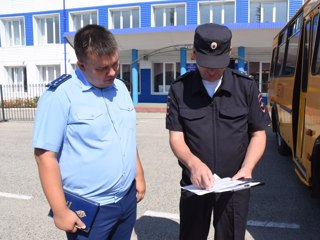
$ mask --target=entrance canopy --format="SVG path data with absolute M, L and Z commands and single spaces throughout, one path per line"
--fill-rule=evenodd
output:
M 196 25 L 187 25 L 189 26 L 169 27 L 150 27 L 135 29 L 117 29 L 111 30 L 115 36 L 119 47 L 119 51 L 125 51 L 135 49 L 139 51 L 153 51 L 171 46 L 176 46 L 192 48 L 194 32 Z M 273 37 L 277 34 L 284 25 L 284 23 L 251 23 L 253 24 L 246 23 L 242 24 L 236 23 L 238 24 L 232 24 L 226 25 L 232 30 L 232 49 L 233 47 L 232 55 L 237 56 L 236 49 L 241 46 L 246 48 L 246 54 L 254 54 L 263 51 L 271 54 Z M 68 42 L 73 46 L 75 32 L 69 32 L 64 35 Z

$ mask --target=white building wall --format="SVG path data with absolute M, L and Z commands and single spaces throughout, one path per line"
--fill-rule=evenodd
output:
M 62 0 L 58 1 L 54 0 L 49 1 L 39 0 L 1 0 L 0 14 L 5 14 L 23 13 L 43 11 L 59 10 L 63 9 L 64 2 L 66 9 L 77 8 L 97 6 L 104 5 L 112 5 L 125 4 L 132 3 L 145 2 L 147 1 L 131 0 L 110 0 L 106 1 L 96 0 L 89 0 L 91 1 L 85 0 Z M 161 2 L 161 0 L 148 0 L 148 2 Z

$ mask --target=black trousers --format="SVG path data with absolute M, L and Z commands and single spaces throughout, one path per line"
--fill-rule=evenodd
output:
M 199 196 L 188 191 L 181 189 L 180 206 L 180 240 L 207 240 L 210 227 L 212 212 L 213 214 L 213 224 L 215 231 L 215 240 L 244 240 L 249 206 L 250 193 L 250 189 L 233 192 L 229 192 L 216 194 L 214 193 Z

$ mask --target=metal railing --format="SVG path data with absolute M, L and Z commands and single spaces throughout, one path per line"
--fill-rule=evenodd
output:
M 1 106 L 1 110 L 0 121 L 12 120 L 23 121 L 33 121 L 36 108 L 39 97 L 41 96 L 45 89 L 45 84 L 30 84 L 26 85 L 16 84 L 5 84 L 0 86 L 1 93 L 1 98 L 0 102 Z

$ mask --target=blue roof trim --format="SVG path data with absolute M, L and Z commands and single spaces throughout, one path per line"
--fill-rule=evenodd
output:
M 227 28 L 228 27 L 232 30 L 250 29 L 275 29 L 282 28 L 284 27 L 286 23 L 284 22 L 278 22 L 274 23 L 244 23 L 226 24 Z
M 171 32 L 188 31 L 193 30 L 195 29 L 197 25 L 185 25 L 183 26 L 177 26 L 159 27 L 147 27 L 139 28 L 115 29 L 111 29 L 110 31 L 114 34 L 133 34 L 137 33 L 156 32 Z

